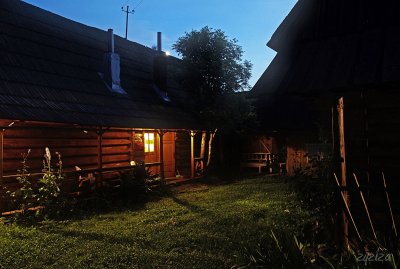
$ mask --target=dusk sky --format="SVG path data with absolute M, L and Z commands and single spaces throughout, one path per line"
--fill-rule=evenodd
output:
M 135 9 L 135 13 L 129 16 L 128 39 L 150 47 L 156 44 L 156 31 L 163 32 L 163 51 L 170 51 L 172 55 L 178 56 L 171 48 L 172 44 L 181 36 L 192 30 L 197 30 L 207 25 L 215 29 L 222 29 L 230 39 L 236 38 L 244 50 L 244 59 L 250 60 L 253 64 L 253 74 L 249 84 L 254 85 L 273 58 L 276 53 L 265 45 L 272 34 L 294 5 L 296 0 L 211 0 L 172 0 L 168 1 L 152 0 L 98 0 L 94 1 L 72 0 L 24 0 L 29 3 L 78 22 L 105 30 L 112 27 L 117 35 L 125 37 L 125 15 L 120 8 L 127 5 Z

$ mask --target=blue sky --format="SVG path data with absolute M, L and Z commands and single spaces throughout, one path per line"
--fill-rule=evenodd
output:
M 168 51 L 177 56 L 171 48 L 172 44 L 181 36 L 194 29 L 198 30 L 207 25 L 215 29 L 222 29 L 230 39 L 236 38 L 244 50 L 244 59 L 250 60 L 253 64 L 253 75 L 249 84 L 254 85 L 273 58 L 276 53 L 267 47 L 266 43 L 272 34 L 294 5 L 296 0 L 173 0 L 65 0 L 26 0 L 24 1 L 70 19 L 105 30 L 112 27 L 115 33 L 121 36 L 125 36 L 125 14 L 120 10 L 122 6 L 128 5 L 135 9 L 135 13 L 129 16 L 128 39 L 150 47 L 156 44 L 156 32 L 160 30 L 163 34 L 163 50 Z

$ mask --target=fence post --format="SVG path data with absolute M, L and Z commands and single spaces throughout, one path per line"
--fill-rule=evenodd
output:
M 340 97 L 338 103 L 338 114 L 339 136 L 340 157 L 341 167 L 341 187 L 347 187 L 346 170 L 346 165 L 345 142 L 344 118 L 344 97 Z M 341 247 L 346 249 L 349 245 L 348 236 L 348 220 L 344 209 L 342 209 L 340 215 L 340 225 L 342 234 L 341 235 Z M 348 205 L 349 203 L 348 195 L 347 191 L 342 191 L 343 198 Z
M 160 163 L 160 175 L 161 179 L 163 179 L 165 178 L 164 167 L 164 145 L 163 138 L 165 133 L 166 132 L 162 130 L 158 130 L 157 132 L 159 136 L 160 146 L 160 158 L 159 156 Z
M 191 178 L 194 178 L 195 176 L 195 168 L 194 151 L 194 138 L 196 134 L 196 132 L 192 130 L 190 132 L 191 143 L 190 141 L 191 147 Z

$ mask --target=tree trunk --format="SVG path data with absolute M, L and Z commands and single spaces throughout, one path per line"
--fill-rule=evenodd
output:
M 206 132 L 202 132 L 201 147 L 200 154 L 200 158 L 203 159 L 205 154 L 205 150 L 206 138 L 207 133 Z
M 206 166 L 208 167 L 210 165 L 212 150 L 212 143 L 215 135 L 218 129 L 214 129 L 216 130 L 212 133 L 211 132 L 209 141 L 208 150 L 208 155 L 207 162 Z

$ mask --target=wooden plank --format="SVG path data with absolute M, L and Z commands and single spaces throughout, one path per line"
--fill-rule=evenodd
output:
M 108 139 L 104 140 L 103 138 L 102 143 L 102 144 L 104 147 L 113 146 L 129 146 L 130 144 L 130 140 L 128 139 Z
M 344 118 L 344 101 L 342 96 L 338 102 L 338 114 L 339 136 L 340 153 L 341 163 L 341 187 L 347 187 L 346 172 L 346 162 L 345 139 L 345 132 L 344 125 L 345 127 Z M 342 237 L 341 239 L 342 247 L 347 249 L 349 244 L 348 237 L 348 222 L 345 211 L 343 209 L 341 215 L 341 220 Z M 341 192 L 344 202 L 347 207 L 348 201 L 348 195 L 346 191 Z
M 4 130 L 0 130 L 0 186 L 2 186 L 3 180 L 3 165 L 4 157 L 3 153 L 4 153 L 3 149 L 4 135 Z
M 163 140 L 163 145 L 164 149 L 163 156 L 164 156 L 163 160 L 164 172 L 164 176 L 167 178 L 175 177 L 176 175 L 175 151 L 175 132 L 168 132 L 164 135 Z
M 46 138 L 57 139 L 88 139 L 92 138 L 92 139 L 96 138 L 96 134 L 93 132 L 84 132 L 84 129 L 69 130 L 59 129 L 48 129 L 42 130 L 44 129 L 8 129 L 5 136 L 7 138 L 19 138 L 42 139 Z
M 194 178 L 195 176 L 195 169 L 194 164 L 195 166 L 194 159 L 194 136 L 197 134 L 193 131 L 190 131 L 190 140 L 191 156 L 190 154 L 191 158 L 190 157 L 191 165 L 191 178 Z
M 160 145 L 160 154 L 159 152 L 160 158 L 160 164 L 161 162 L 160 169 L 160 175 L 161 179 L 163 179 L 165 178 L 164 171 L 164 137 L 164 132 L 161 130 L 160 129 L 157 133 L 159 137 Z
M 103 134 L 103 140 L 112 139 L 125 139 L 129 140 L 131 136 L 132 131 L 127 131 L 123 132 L 119 131 L 121 132 L 107 132 Z
M 129 148 L 130 158 L 130 162 L 133 162 L 134 160 L 135 143 L 135 134 L 132 130 L 130 133 L 131 137 L 130 135 L 130 146 L 128 146 Z
M 103 167 L 103 153 L 102 148 L 103 144 L 102 137 L 104 133 L 101 127 L 100 128 L 97 135 L 97 147 L 98 151 L 97 160 L 97 165 L 98 169 L 102 169 Z M 101 185 L 102 177 L 102 173 L 100 173 L 100 183 Z M 98 183 L 99 182 L 96 182 L 96 186 Z
M 175 147 L 175 157 L 176 169 L 178 173 L 179 174 L 184 176 L 189 177 L 191 173 L 190 158 L 190 136 L 188 132 L 184 132 L 180 131 L 181 132 L 176 132 Z
M 103 146 L 103 154 L 119 154 L 123 153 L 124 154 L 128 153 L 131 154 L 131 146 L 129 145 L 124 145 L 120 146 L 116 146 L 108 147 Z
M 110 162 L 124 162 L 126 166 L 127 164 L 125 163 L 129 163 L 130 158 L 129 154 L 120 154 L 116 155 L 102 155 L 102 161 L 103 163 Z
M 94 139 L 81 139 L 77 140 L 71 139 L 32 139 L 23 138 L 19 139 L 4 139 L 4 148 L 30 148 L 35 149 L 39 148 L 43 149 L 46 147 L 52 148 L 56 147 L 60 148 L 67 147 L 79 147 L 96 146 L 98 142 Z M 118 144 L 116 140 L 115 144 Z M 122 144 L 124 143 L 119 143 Z
M 70 157 L 75 157 L 77 158 L 87 156 L 96 155 L 97 151 L 96 147 L 86 147 L 78 148 L 73 147 L 69 148 L 65 148 L 61 149 L 55 148 L 50 148 L 52 155 L 55 155 L 55 152 L 60 152 L 62 159 Z M 13 149 L 7 148 L 9 149 L 4 149 L 4 158 L 7 160 L 22 160 L 22 153 L 26 153 L 28 149 Z M 28 159 L 30 160 L 35 159 L 43 159 L 44 152 L 44 148 L 38 148 L 34 149 L 31 149 Z M 115 150 L 111 148 L 107 153 L 111 153 L 115 151 Z M 121 152 L 123 148 L 119 148 Z

